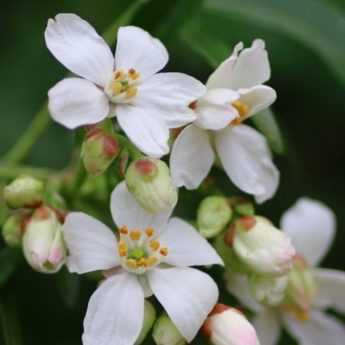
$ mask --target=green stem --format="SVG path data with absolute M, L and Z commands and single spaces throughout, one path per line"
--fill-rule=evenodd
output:
M 46 103 L 35 116 L 30 126 L 25 131 L 12 148 L 4 157 L 4 161 L 11 163 L 17 163 L 23 160 L 27 155 L 33 146 L 40 137 L 43 132 L 47 129 L 51 121 L 47 104 Z M 137 0 L 130 5 L 109 27 L 104 33 L 103 36 L 106 42 L 110 44 L 115 40 L 117 31 L 120 26 L 127 25 L 130 23 L 135 15 L 142 6 L 150 0 Z
M 46 129 L 50 123 L 49 112 L 46 103 L 41 109 L 35 116 L 29 127 L 25 131 L 14 146 L 10 150 L 4 157 L 4 160 L 11 163 L 17 163 L 23 160 L 37 140 Z
M 139 159 L 144 157 L 144 156 L 136 147 L 132 142 L 125 137 L 119 134 L 115 134 L 116 137 L 119 142 L 121 147 L 124 148 L 124 147 L 127 148 L 128 151 L 130 156 L 133 160 Z
M 29 166 L 21 165 L 17 165 L 13 164 L 7 165 L 0 164 L 0 178 L 6 179 L 10 179 L 15 178 L 21 175 L 30 175 L 41 179 L 45 179 L 56 173 L 54 170 L 45 168 L 38 168 Z

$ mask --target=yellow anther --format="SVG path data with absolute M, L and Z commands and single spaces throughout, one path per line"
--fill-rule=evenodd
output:
M 112 91 L 114 95 L 117 95 L 121 93 L 123 88 L 123 85 L 118 81 L 114 81 L 112 84 Z
M 158 261 L 158 259 L 156 257 L 152 256 L 151 256 L 147 258 L 146 261 L 146 267 L 150 267 L 155 265 Z
M 283 304 L 282 309 L 289 313 L 298 321 L 304 322 L 310 319 L 310 315 L 308 311 L 306 310 L 301 309 L 297 306 L 293 305 L 284 305 Z
M 129 232 L 127 227 L 126 226 L 122 226 L 124 227 L 121 227 L 119 231 L 120 233 L 120 234 L 124 235 L 128 235 Z
M 131 98 L 135 96 L 137 93 L 137 87 L 133 86 L 129 86 L 126 91 L 126 96 L 127 98 Z
M 150 242 L 150 248 L 155 251 L 159 249 L 160 245 L 159 241 L 155 240 L 154 240 Z
M 138 268 L 138 265 L 136 260 L 132 259 L 128 259 L 126 262 L 126 264 L 129 268 L 134 269 Z
M 129 76 L 132 80 L 134 80 L 138 79 L 140 75 L 135 69 L 131 68 L 128 72 Z
M 168 254 L 168 248 L 165 247 L 160 249 L 160 254 L 163 256 L 167 256 Z
M 144 258 L 139 258 L 141 259 L 137 260 L 137 266 L 140 267 L 146 267 L 146 259 Z
M 125 73 L 121 70 L 117 71 L 116 72 L 115 70 L 114 75 L 115 80 L 121 80 L 125 77 Z
M 141 236 L 141 232 L 138 230 L 133 230 L 132 232 L 131 230 L 129 237 L 130 235 L 130 237 L 133 241 L 137 241 L 139 240 Z
M 120 241 L 118 245 L 119 254 L 122 258 L 123 257 L 127 255 L 127 245 L 124 241 Z
M 145 231 L 145 232 L 148 237 L 152 237 L 154 234 L 154 229 L 152 227 L 148 227 Z
M 238 100 L 232 103 L 232 106 L 238 111 L 239 117 L 235 118 L 232 122 L 231 120 L 231 125 L 239 125 L 245 119 L 247 114 L 248 114 L 249 108 L 250 107 L 246 104 Z

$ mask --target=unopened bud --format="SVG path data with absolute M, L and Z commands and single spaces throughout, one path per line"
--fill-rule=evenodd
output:
M 66 249 L 62 233 L 62 227 L 54 211 L 47 207 L 42 207 L 37 209 L 26 226 L 23 241 L 23 247 L 24 255 L 28 263 L 36 270 L 43 273 L 55 273 L 61 268 L 65 261 L 66 255 Z
M 5 201 L 9 207 L 14 208 L 32 207 L 36 207 L 43 201 L 44 186 L 43 182 L 37 179 L 30 176 L 22 176 L 17 178 L 11 183 L 5 187 L 3 192 Z
M 211 238 L 217 236 L 221 232 L 222 232 L 231 219 L 232 215 L 232 210 L 228 203 L 227 199 L 221 196 L 209 196 L 204 199 L 201 203 L 198 209 L 197 220 L 197 226 L 199 231 L 203 237 L 207 238 Z
M 125 177 L 128 189 L 134 196 L 143 208 L 152 213 L 158 213 L 171 208 L 177 203 L 177 188 L 174 186 L 171 178 L 169 169 L 165 162 L 157 159 L 147 157 L 133 161 L 128 168 Z
M 143 343 L 154 323 L 156 319 L 156 312 L 153 306 L 149 301 L 145 300 L 144 307 L 144 320 L 143 324 L 142 329 L 139 336 L 134 345 L 139 345 Z
M 21 212 L 19 212 L 12 215 L 8 218 L 3 226 L 2 231 L 3 238 L 5 242 L 8 246 L 16 248 L 21 246 L 24 226 L 27 215 Z
M 182 345 L 186 344 L 186 340 L 182 336 L 167 314 L 164 314 L 159 317 L 154 326 L 153 332 L 152 336 L 156 345 Z
M 312 305 L 314 299 L 317 294 L 318 288 L 312 271 L 308 264 L 303 257 L 295 255 L 293 262 L 293 267 L 290 272 L 288 276 L 288 284 L 286 292 L 286 297 L 284 301 L 283 306 L 286 310 L 286 311 L 291 312 L 294 317 L 299 320 L 305 320 L 309 318 L 309 312 Z
M 118 155 L 120 151 L 120 147 L 118 142 L 116 138 L 111 134 L 107 133 L 104 129 L 93 126 L 88 131 L 85 139 L 82 145 L 82 157 L 85 168 L 90 175 L 99 175 L 103 173 L 110 165 Z
M 222 304 L 217 304 L 204 324 L 202 330 L 203 334 L 208 338 L 212 344 L 217 345 L 260 345 L 256 332 L 254 328 L 240 311 Z
M 249 279 L 250 288 L 251 292 L 254 297 L 258 302 L 268 306 L 277 306 L 283 300 L 288 281 L 287 275 L 282 276 L 278 277 L 269 277 L 258 275 L 252 275 Z
M 230 206 L 231 205 L 236 213 L 241 216 L 253 216 L 255 213 L 255 211 L 253 203 L 246 199 L 241 197 L 233 197 L 229 199 Z
M 287 273 L 292 268 L 292 260 L 295 254 L 295 250 L 291 243 L 290 239 L 281 231 L 274 227 L 270 221 L 262 217 L 248 217 L 243 217 L 236 221 L 236 229 L 234 237 L 233 246 L 234 250 L 240 259 L 255 273 L 270 276 L 279 276 Z

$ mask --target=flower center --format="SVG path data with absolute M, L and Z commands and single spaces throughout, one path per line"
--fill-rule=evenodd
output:
M 296 320 L 302 322 L 307 321 L 310 319 L 310 315 L 309 310 L 304 310 L 295 305 L 291 304 L 292 305 L 282 305 L 281 307 L 284 311 L 288 313 Z
M 160 243 L 156 238 L 154 229 L 148 228 L 144 231 L 134 229 L 134 230 L 129 231 L 127 227 L 122 227 L 120 230 L 120 239 L 118 245 L 118 250 L 122 267 L 128 271 L 137 274 L 144 274 L 147 270 L 160 264 L 163 258 L 168 255 L 168 248 L 164 247 L 161 247 Z
M 133 97 L 135 97 L 138 91 L 137 86 L 139 82 L 140 78 L 140 74 L 134 69 L 132 68 L 127 71 L 121 70 L 114 70 L 112 78 L 105 88 L 105 92 L 112 103 L 127 103 L 131 101 Z
M 230 125 L 235 126 L 236 126 L 242 123 L 246 118 L 249 111 L 249 106 L 246 104 L 238 100 L 235 101 L 231 103 L 234 108 L 238 111 L 239 117 L 238 117 L 230 122 Z

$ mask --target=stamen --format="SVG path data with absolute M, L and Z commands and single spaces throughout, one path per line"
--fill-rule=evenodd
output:
M 112 83 L 112 91 L 114 94 L 115 95 L 119 95 L 122 91 L 123 87 L 121 83 L 122 82 L 116 81 Z
M 122 226 L 124 227 L 121 227 L 119 231 L 120 233 L 120 234 L 124 235 L 128 235 L 129 232 L 127 226 Z
M 116 80 L 120 80 L 124 78 L 125 76 L 125 75 L 124 71 L 120 70 L 118 71 L 116 71 L 114 76 Z
M 145 232 L 147 236 L 148 237 L 152 237 L 154 234 L 154 229 L 152 227 L 148 227 L 145 231 Z
M 129 268 L 134 269 L 138 268 L 137 261 L 133 259 L 127 259 L 126 264 Z
M 246 104 L 238 100 L 233 102 L 232 101 L 232 106 L 238 111 L 239 115 L 240 116 L 232 121 L 231 120 L 231 125 L 239 125 L 245 119 L 247 114 L 248 114 L 249 108 L 250 107 Z
M 130 235 L 130 238 L 134 241 L 138 241 L 140 239 L 141 235 L 141 231 L 137 230 L 133 230 L 132 232 L 131 230 L 129 237 Z
M 127 90 L 126 91 L 126 97 L 129 98 L 134 97 L 137 93 L 138 89 L 137 91 L 137 87 L 133 86 L 129 86 Z
M 168 254 L 168 249 L 165 247 L 160 249 L 160 254 L 163 256 L 167 256 Z
M 118 245 L 118 248 L 120 257 L 123 257 L 127 255 L 127 249 L 128 251 L 127 245 L 124 241 L 120 241 Z
M 155 240 L 154 240 L 150 242 L 150 248 L 155 251 L 159 249 L 160 245 L 159 241 Z
M 154 266 L 158 261 L 158 259 L 156 257 L 152 256 L 151 256 L 147 258 L 146 261 L 146 266 L 149 267 Z

